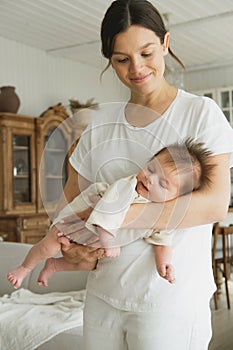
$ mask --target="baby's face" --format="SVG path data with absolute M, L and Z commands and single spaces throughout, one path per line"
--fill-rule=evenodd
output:
M 139 194 L 144 197 L 154 202 L 162 202 L 174 199 L 179 196 L 179 185 L 178 176 L 176 172 L 171 170 L 165 163 L 163 155 L 158 155 L 152 160 L 147 163 L 139 172 L 137 176 L 137 184 L 136 189 Z

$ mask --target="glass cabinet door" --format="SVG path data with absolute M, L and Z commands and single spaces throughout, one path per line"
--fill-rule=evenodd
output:
M 67 140 L 62 131 L 58 128 L 54 129 L 51 129 L 45 137 L 45 144 L 44 155 L 43 159 L 44 165 L 43 193 L 42 198 L 44 207 L 49 211 L 51 209 L 55 209 L 58 202 L 61 196 L 67 177 Z
M 27 135 L 13 135 L 13 201 L 15 205 L 22 203 L 28 203 L 32 202 L 31 183 L 31 166 L 30 162 L 31 158 L 31 152 L 30 143 L 31 137 Z

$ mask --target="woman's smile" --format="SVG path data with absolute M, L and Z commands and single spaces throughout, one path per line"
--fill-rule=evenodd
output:
M 130 80 L 136 83 L 142 83 L 148 80 L 148 78 L 150 78 L 152 74 L 152 72 L 143 76 L 139 76 L 134 78 L 130 78 Z

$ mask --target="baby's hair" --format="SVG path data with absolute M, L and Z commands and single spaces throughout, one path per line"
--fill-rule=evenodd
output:
M 180 175 L 187 175 L 181 179 L 180 188 L 179 194 L 182 195 L 198 189 L 202 187 L 209 186 L 211 183 L 211 176 L 216 165 L 210 162 L 209 157 L 213 153 L 205 147 L 204 148 L 204 143 L 198 142 L 200 143 L 195 142 L 190 138 L 185 141 L 186 142 L 172 144 L 166 147 L 165 147 L 155 154 L 152 158 L 153 159 L 160 154 L 164 156 L 165 164 L 169 166 L 172 171 L 176 171 Z

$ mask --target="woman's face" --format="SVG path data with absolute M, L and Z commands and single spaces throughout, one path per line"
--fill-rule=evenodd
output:
M 132 24 L 126 32 L 121 33 L 116 36 L 111 62 L 112 66 L 122 83 L 129 87 L 132 93 L 142 95 L 148 94 L 154 91 L 157 87 L 161 86 L 161 82 L 163 78 L 165 67 L 164 56 L 168 53 L 169 37 L 168 31 L 165 35 L 163 44 L 161 44 L 159 37 L 152 31 L 146 28 Z

